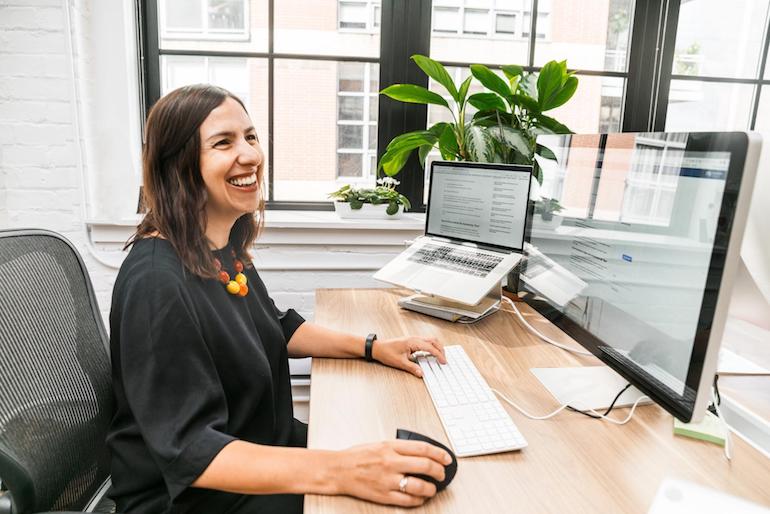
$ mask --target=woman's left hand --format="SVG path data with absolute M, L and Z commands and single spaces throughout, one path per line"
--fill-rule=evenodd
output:
M 423 377 L 422 370 L 418 364 L 409 359 L 415 351 L 425 351 L 436 357 L 441 364 L 446 364 L 446 360 L 444 352 L 443 346 L 437 339 L 430 337 L 409 336 L 400 338 L 381 340 L 376 340 L 372 347 L 372 357 L 381 363 L 391 367 L 407 371 L 418 377 Z

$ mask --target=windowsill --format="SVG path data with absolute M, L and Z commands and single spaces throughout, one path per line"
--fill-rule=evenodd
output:
M 265 214 L 265 229 L 259 239 L 259 244 L 308 244 L 312 245 L 345 244 L 354 244 L 403 245 L 404 239 L 411 239 L 421 234 L 425 226 L 425 213 L 405 213 L 399 219 L 389 220 L 357 220 L 341 219 L 332 211 L 293 211 L 267 210 Z M 93 219 L 86 221 L 93 242 L 101 247 L 126 243 L 142 217 L 138 215 L 132 218 L 126 218 L 119 220 Z

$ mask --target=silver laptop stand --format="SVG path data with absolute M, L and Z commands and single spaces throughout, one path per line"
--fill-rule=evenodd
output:
M 464 323 L 475 323 L 498 311 L 500 307 L 502 294 L 502 282 L 499 282 L 477 305 L 470 305 L 431 295 L 425 295 L 419 292 L 410 296 L 398 300 L 398 304 L 402 308 L 453 322 Z

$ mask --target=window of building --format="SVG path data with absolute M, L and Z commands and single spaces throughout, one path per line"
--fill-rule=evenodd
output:
M 377 64 L 344 62 L 338 65 L 337 148 L 337 177 L 348 182 L 360 182 L 371 185 L 376 178 L 377 122 L 379 89 L 378 70 Z
M 249 2 L 245 0 L 160 0 L 159 11 L 163 37 L 174 39 L 205 39 L 228 40 L 243 40 L 249 38 Z
M 344 0 L 340 0 L 339 5 L 338 26 L 340 30 L 364 31 L 373 32 L 379 29 L 381 13 L 381 6 L 379 0 L 358 1 Z

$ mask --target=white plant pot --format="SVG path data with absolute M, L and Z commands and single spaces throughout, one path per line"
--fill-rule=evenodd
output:
M 533 228 L 537 228 L 549 230 L 554 230 L 562 224 L 564 217 L 559 215 L 553 214 L 550 220 L 546 221 L 543 219 L 542 215 L 538 215 Z
M 397 213 L 390 215 L 386 213 L 388 203 L 375 205 L 373 204 L 363 204 L 361 209 L 351 209 L 349 202 L 340 202 L 334 201 L 335 211 L 340 218 L 347 219 L 386 219 L 391 220 L 400 218 L 403 211 L 403 205 L 398 205 L 399 209 Z

